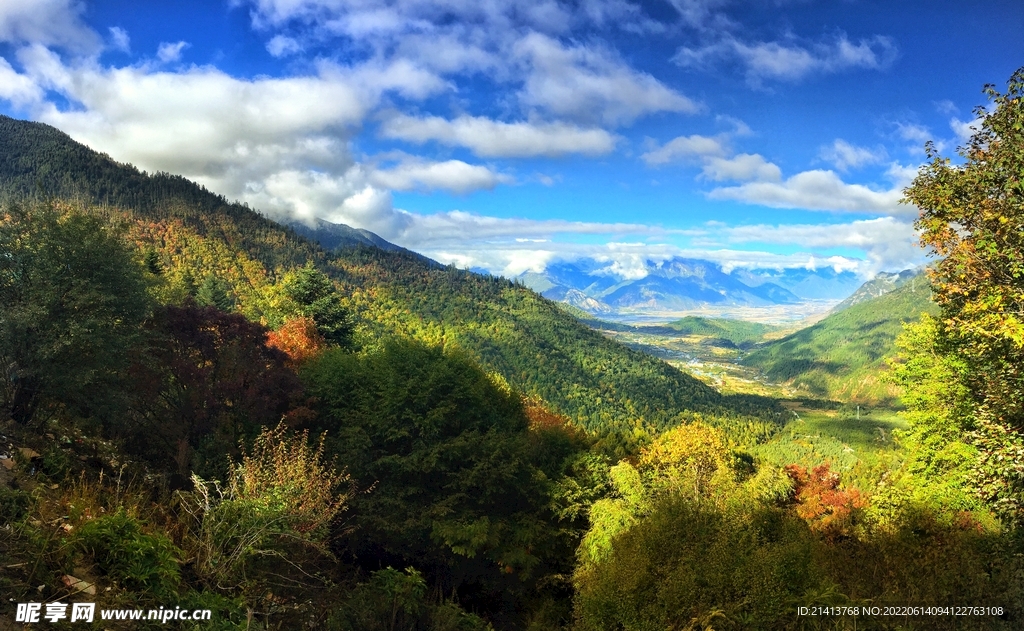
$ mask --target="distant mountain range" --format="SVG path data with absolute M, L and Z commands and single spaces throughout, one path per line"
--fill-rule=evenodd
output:
M 526 272 L 515 278 L 545 297 L 596 315 L 610 315 L 622 310 L 637 311 L 679 311 L 707 306 L 761 306 L 799 303 L 807 300 L 842 299 L 860 287 L 860 278 L 852 272 L 837 272 L 831 267 L 816 269 L 736 269 L 726 273 L 719 264 L 711 261 L 678 257 L 662 262 L 648 261 L 648 274 L 642 278 L 627 278 L 610 270 L 608 263 L 590 259 L 551 264 L 542 272 Z M 372 246 L 386 251 L 410 254 L 432 261 L 386 240 L 370 231 L 316 218 L 314 226 L 296 221 L 285 224 L 297 233 L 316 242 L 329 251 L 356 246 Z M 490 275 L 487 270 L 473 268 L 473 272 Z
M 657 311 L 687 310 L 707 306 L 761 306 L 799 303 L 807 300 L 840 299 L 847 297 L 861 285 L 861 279 L 853 272 L 837 272 L 831 267 L 813 269 L 735 269 L 727 273 L 720 264 L 711 261 L 678 257 L 663 262 L 647 261 L 647 275 L 640 278 L 628 278 L 611 270 L 607 263 L 590 259 L 552 264 L 542 272 L 525 272 L 516 278 L 549 299 L 566 303 L 594 314 L 610 314 L 621 310 L 640 311 L 646 310 Z

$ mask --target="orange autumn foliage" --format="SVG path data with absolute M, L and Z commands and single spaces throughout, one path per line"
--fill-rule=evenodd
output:
M 319 333 L 313 320 L 307 317 L 298 317 L 287 321 L 279 330 L 268 333 L 267 345 L 282 351 L 288 356 L 288 362 L 293 368 L 317 356 L 326 346 L 325 340 Z
M 867 501 L 856 488 L 840 489 L 840 475 L 831 471 L 828 464 L 819 465 L 811 470 L 799 465 L 791 464 L 784 469 L 794 483 L 794 491 L 793 498 L 796 503 L 796 514 L 807 522 L 812 530 L 823 533 L 831 537 L 845 535 L 851 525 L 856 511 L 867 506 Z
M 550 410 L 543 401 L 535 397 L 523 398 L 523 409 L 528 421 L 528 427 L 534 436 L 551 433 L 558 433 L 571 441 L 582 445 L 587 441 L 586 432 L 577 426 L 567 417 Z
M 552 429 L 566 426 L 570 422 L 568 418 L 564 416 L 551 411 L 542 401 L 536 398 L 524 399 L 523 403 L 525 415 L 529 421 L 529 427 L 534 430 Z

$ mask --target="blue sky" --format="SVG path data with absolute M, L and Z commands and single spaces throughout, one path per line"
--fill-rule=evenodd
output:
M 643 275 L 646 261 L 685 255 L 717 260 L 729 267 L 831 265 L 864 273 L 905 268 L 923 260 L 911 226 L 917 210 L 896 203 L 921 162 L 929 138 L 947 155 L 965 140 L 985 83 L 1001 85 L 1024 60 L 1024 4 L 1018 0 L 899 2 L 856 0 L 577 0 L 266 0 L 131 2 L 56 0 L 3 0 L 0 4 L 0 113 L 51 123 L 92 147 L 147 170 L 179 173 L 274 216 L 319 217 L 367 229 L 442 261 L 512 275 L 560 260 L 594 257 L 622 275 Z

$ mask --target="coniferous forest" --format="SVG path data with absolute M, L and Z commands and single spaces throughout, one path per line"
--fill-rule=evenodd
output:
M 843 394 L 834 375 L 880 383 L 901 399 L 903 429 L 897 430 L 891 456 L 852 476 L 832 462 L 786 462 L 764 456 L 767 443 L 792 430 L 791 400 L 722 392 L 649 354 L 623 346 L 517 282 L 440 265 L 412 253 L 359 246 L 331 250 L 177 175 L 145 173 L 82 146 L 54 128 L 0 116 L 0 485 L 0 614 L 18 602 L 91 600 L 103 607 L 211 608 L 214 616 L 194 629 L 463 630 L 1024 629 L 1024 380 L 1023 376 L 1024 68 L 977 113 L 982 124 L 955 163 L 934 148 L 904 198 L 920 209 L 921 242 L 937 256 L 926 274 L 934 303 L 911 324 L 872 323 L 867 303 L 851 306 L 827 328 L 813 326 L 753 352 L 750 358 L 779 380 L 800 376 L 821 394 Z M 886 310 L 915 310 L 921 297 L 905 289 L 886 296 Z M 160 622 L 97 623 L 94 628 L 147 628 Z

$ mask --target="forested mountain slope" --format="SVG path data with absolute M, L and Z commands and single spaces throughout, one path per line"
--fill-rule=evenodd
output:
M 890 273 L 882 272 L 860 286 L 856 291 L 833 308 L 831 313 L 835 313 L 870 299 L 879 297 L 896 289 L 908 282 L 912 283 L 927 282 L 918 269 L 909 269 L 896 273 Z
M 127 212 L 133 221 L 132 236 L 143 250 L 150 250 L 182 287 L 213 276 L 225 281 L 240 310 L 252 319 L 266 319 L 262 305 L 274 302 L 274 279 L 310 260 L 341 285 L 358 320 L 366 344 L 382 334 L 396 332 L 433 343 L 457 343 L 477 359 L 485 369 L 502 375 L 515 389 L 544 399 L 554 408 L 592 429 L 630 428 L 643 424 L 661 428 L 677 423 L 679 414 L 689 409 L 728 416 L 751 413 L 771 417 L 777 412 L 767 401 L 728 398 L 665 363 L 612 342 L 525 287 L 507 281 L 440 266 L 416 254 L 365 247 L 343 248 L 332 253 L 241 204 L 233 203 L 178 175 L 145 173 L 93 151 L 50 126 L 0 117 L 0 196 L 15 200 L 27 197 L 70 198 Z
M 814 325 L 767 344 L 746 357 L 743 363 L 760 369 L 768 380 L 788 383 L 804 389 L 813 395 L 849 401 L 877 401 L 894 399 L 894 394 L 887 385 L 879 381 L 880 372 L 884 369 L 884 358 L 893 352 L 893 341 L 901 333 L 904 323 L 917 320 L 922 313 L 937 313 L 937 308 L 931 300 L 931 290 L 926 278 L 920 273 L 889 292 L 874 298 L 869 298 L 833 313 Z

